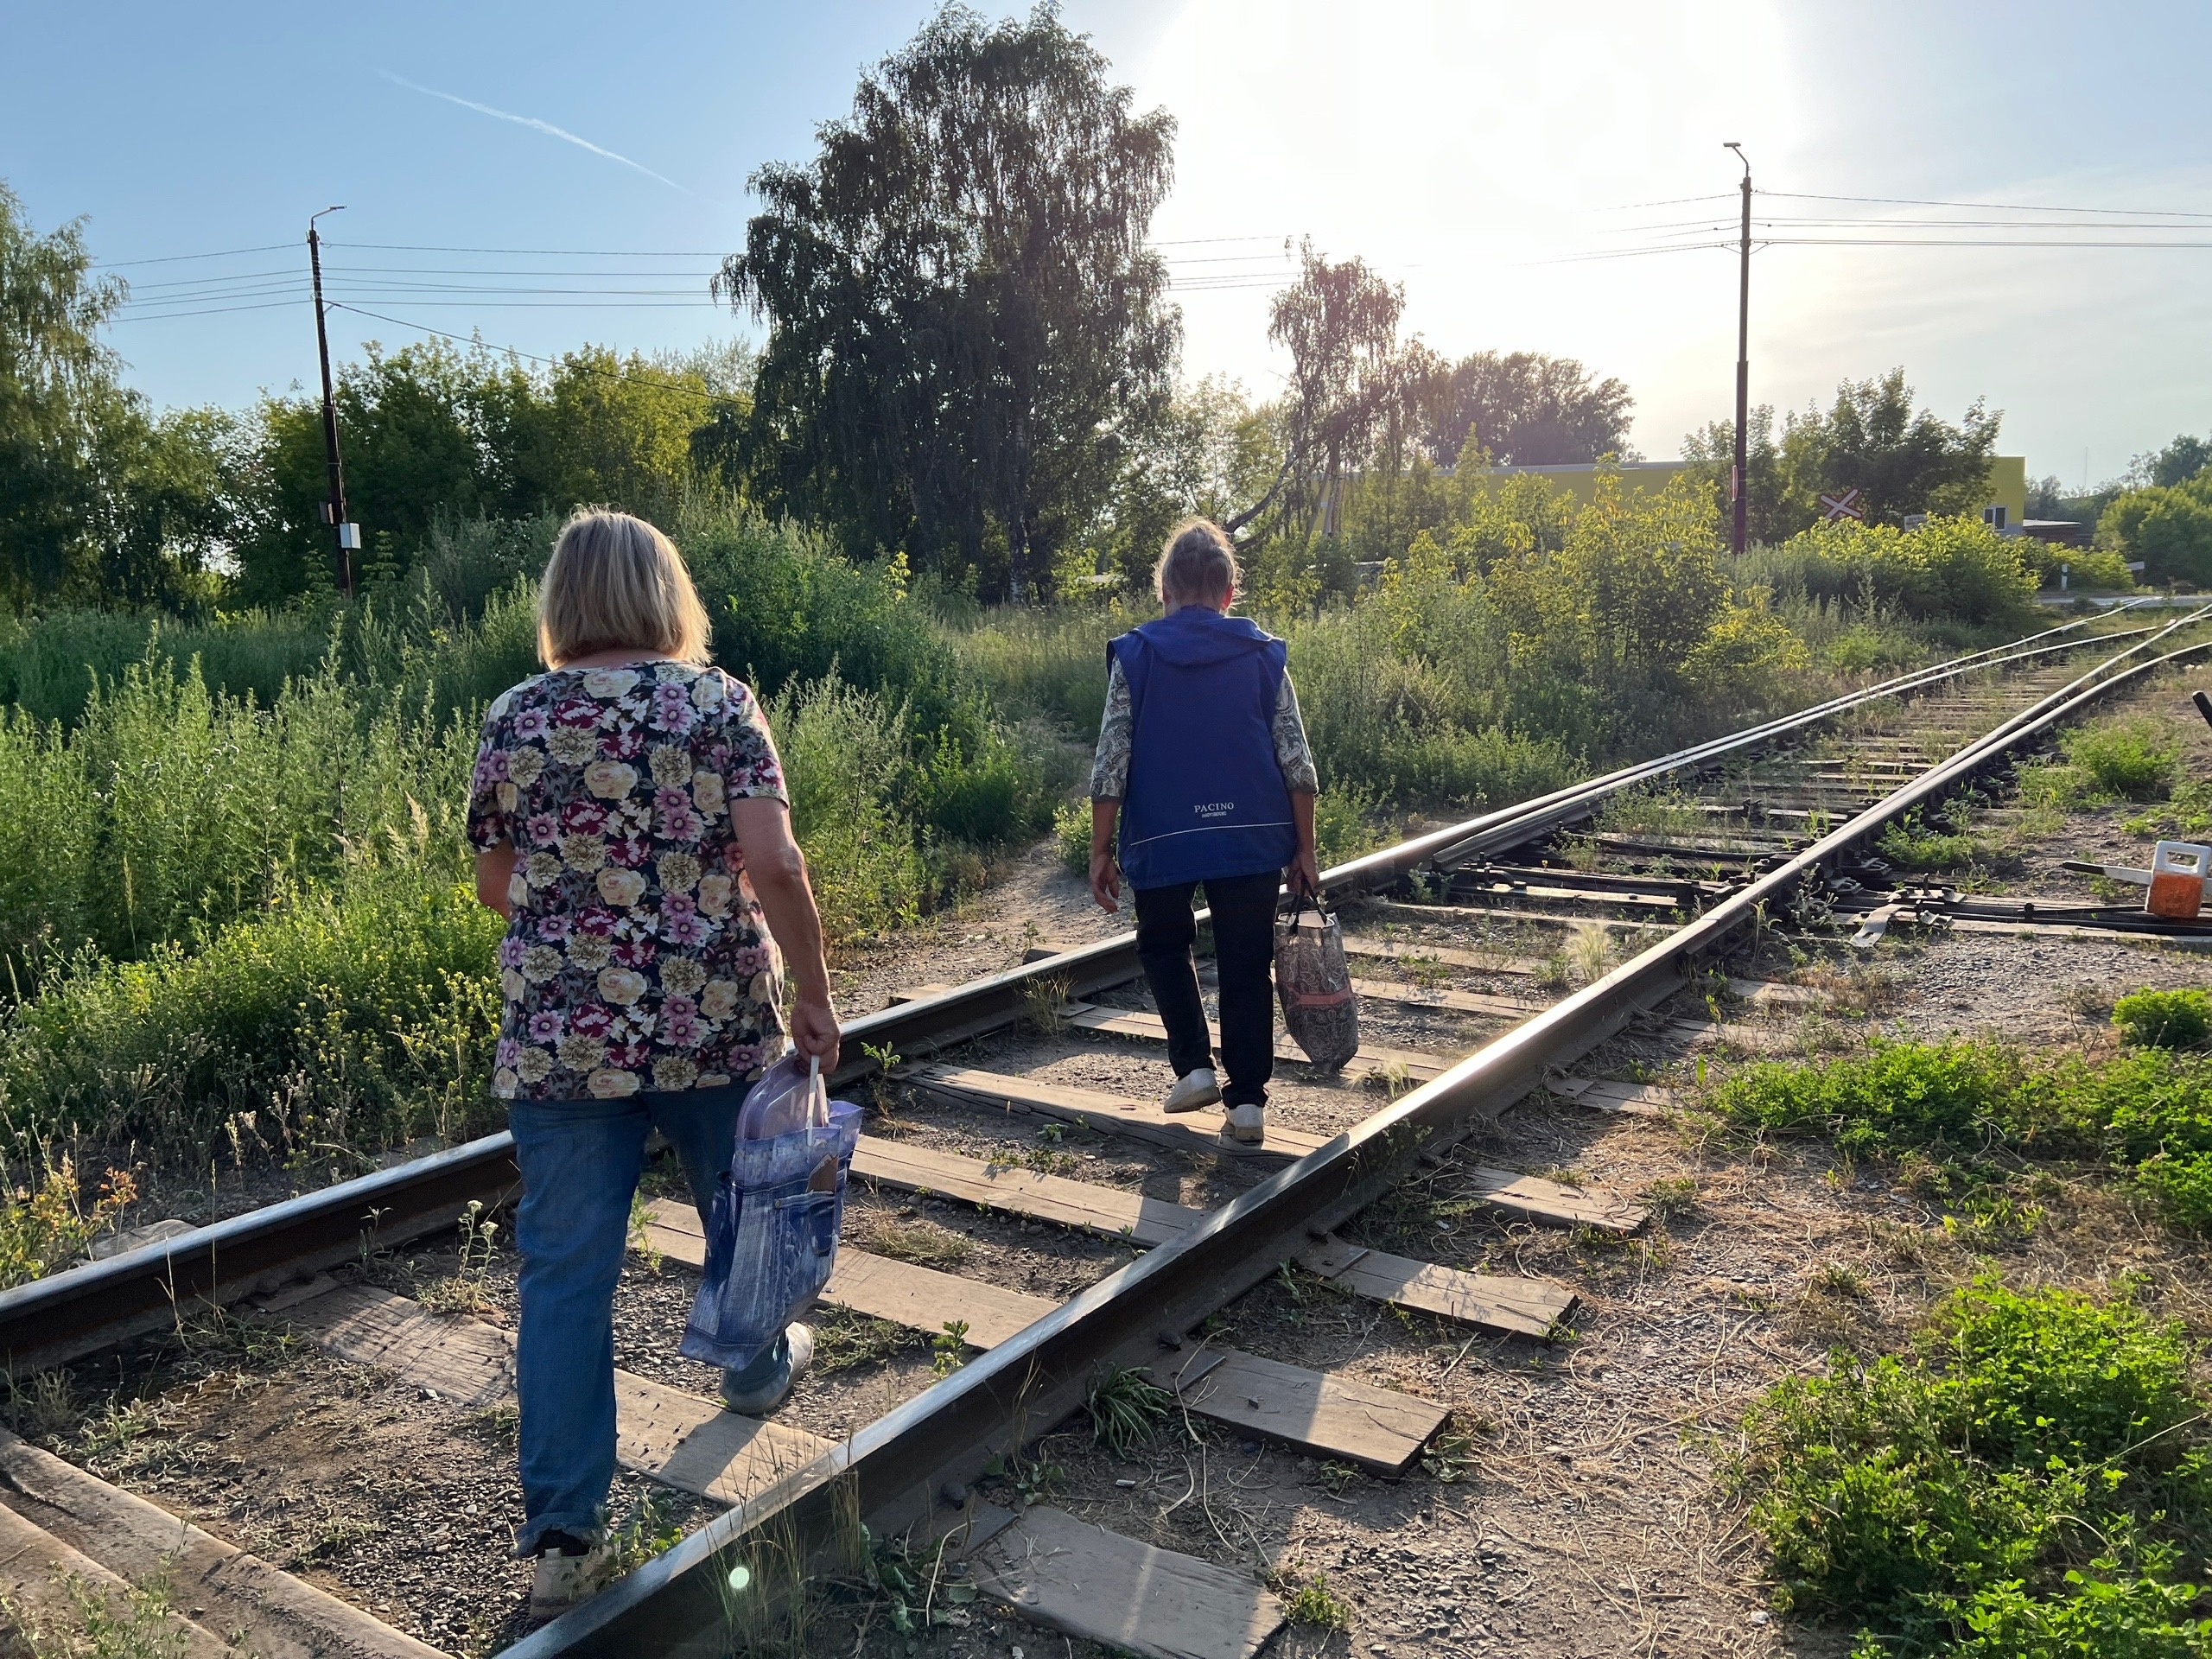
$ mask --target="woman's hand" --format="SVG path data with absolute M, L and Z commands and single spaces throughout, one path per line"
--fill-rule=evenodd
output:
M 1117 912 L 1122 878 L 1115 856 L 1110 850 L 1098 849 L 1092 853 L 1090 868 L 1090 888 L 1095 901 L 1108 912 Z
M 1115 856 L 1115 827 L 1121 806 L 1118 798 L 1094 796 L 1092 802 L 1092 830 L 1089 887 L 1096 902 L 1109 913 L 1117 912 L 1122 876 Z
M 1286 884 L 1294 893 L 1318 898 L 1320 893 L 1320 882 L 1316 852 L 1312 847 L 1300 849 L 1286 874 Z
M 840 1058 L 840 1031 L 834 1008 L 828 1000 L 816 1001 L 800 996 L 793 1001 L 791 1037 L 795 1048 L 801 1056 L 818 1059 L 824 1077 L 836 1070 Z

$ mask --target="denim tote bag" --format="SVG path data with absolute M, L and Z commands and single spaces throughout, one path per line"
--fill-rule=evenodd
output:
M 772 1346 L 794 1317 L 805 1310 L 826 1285 L 834 1266 L 849 1166 L 860 1133 L 862 1109 L 848 1102 L 830 1101 L 827 1125 L 803 1127 L 770 1138 L 737 1141 L 730 1168 L 719 1178 L 709 1228 L 704 1274 L 679 1349 L 685 1357 L 728 1369 L 742 1369 Z

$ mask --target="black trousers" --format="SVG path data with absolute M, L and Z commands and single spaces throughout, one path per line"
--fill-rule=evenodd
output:
M 1265 1106 L 1274 1060 L 1273 928 L 1281 877 L 1273 872 L 1205 881 L 1218 978 L 1224 1103 Z M 1134 890 L 1137 949 L 1157 1009 L 1166 1031 L 1171 1064 L 1178 1077 L 1213 1063 L 1213 1052 L 1192 954 L 1196 931 L 1192 900 L 1197 881 Z

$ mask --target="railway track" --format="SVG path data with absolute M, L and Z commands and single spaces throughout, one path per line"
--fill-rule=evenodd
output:
M 964 1600 L 982 1597 L 1051 1629 L 1145 1653 L 1233 1656 L 1255 1651 L 1282 1621 L 1279 1600 L 1249 1573 L 1090 1526 L 1025 1484 L 1025 1449 L 1106 1392 L 1151 1402 L 1236 1441 L 1286 1446 L 1330 1466 L 1403 1474 L 1446 1427 L 1446 1410 L 1423 1395 L 1217 1341 L 1209 1322 L 1288 1267 L 1343 1295 L 1491 1338 L 1542 1342 L 1573 1320 L 1575 1294 L 1554 1280 L 1460 1268 L 1349 1241 L 1350 1223 L 1408 1177 L 1446 1167 L 1470 1204 L 1538 1224 L 1632 1235 L 1648 1218 L 1637 1198 L 1485 1162 L 1460 1142 L 1534 1090 L 1592 1113 L 1666 1113 L 1666 1083 L 1576 1072 L 1576 1062 L 1624 1030 L 1680 1056 L 1802 994 L 1727 971 L 1747 930 L 1870 943 L 1894 926 L 2146 926 L 2116 912 L 2029 904 L 2024 914 L 1897 877 L 1872 847 L 1880 832 L 1986 777 L 2120 685 L 2204 650 L 2187 616 L 2093 633 L 2082 623 L 1947 664 L 1386 849 L 1325 874 L 1325 900 L 1344 922 L 1369 1037 L 1341 1076 L 1320 1077 L 1287 1045 L 1265 1147 L 1224 1142 L 1211 1114 L 1168 1117 L 1154 1106 L 1164 1033 L 1146 1003 L 1128 936 L 1053 951 L 1007 973 L 955 988 L 916 985 L 895 1005 L 848 1024 L 842 1089 L 874 1089 L 882 1107 L 860 1147 L 848 1242 L 825 1303 L 928 1338 L 943 1374 L 846 1433 L 741 1418 L 662 1379 L 620 1376 L 623 1464 L 720 1508 L 703 1528 L 510 1652 L 619 1656 L 718 1650 L 864 1537 L 893 1540 Z M 245 1303 L 327 1352 L 471 1408 L 512 1398 L 512 1339 L 493 1324 L 436 1313 L 334 1268 L 452 1227 L 457 1213 L 511 1197 L 514 1169 L 502 1135 L 0 1294 L 0 1347 L 17 1379 L 174 1323 L 185 1303 Z M 179 1535 L 200 1586 L 274 1653 L 423 1654 L 433 1650 L 19 1442 L 0 1445 L 0 1529 L 30 1529 L 22 1548 L 130 1577 Z M 1018 1288 L 986 1272 L 1010 1238 L 1046 1240 L 1071 1294 Z M 696 1215 L 664 1198 L 643 1216 L 639 1246 L 680 1264 L 703 1255 Z

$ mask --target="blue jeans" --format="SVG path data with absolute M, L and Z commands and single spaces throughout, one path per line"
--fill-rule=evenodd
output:
M 522 1258 L 518 1371 L 520 1470 L 526 1520 L 517 1537 L 517 1554 L 532 1554 L 543 1534 L 556 1529 L 587 1538 L 601 1526 L 617 1455 L 612 1305 L 627 1246 L 632 1205 L 649 1128 L 658 1128 L 677 1149 L 703 1224 L 708 1221 L 718 1177 L 729 1165 L 744 1084 L 686 1091 L 642 1093 L 615 1100 L 513 1101 L 508 1116 L 524 1192 L 516 1216 L 516 1237 Z M 766 1380 L 782 1361 L 780 1344 L 728 1382 L 739 1386 Z

